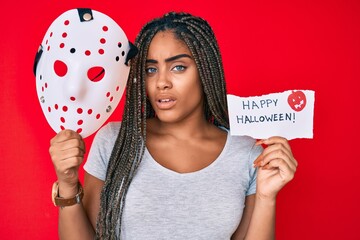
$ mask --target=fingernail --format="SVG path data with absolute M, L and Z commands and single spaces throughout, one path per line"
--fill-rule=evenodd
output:
M 259 155 L 254 161 L 253 163 L 256 164 L 260 161 L 261 161 L 261 156 Z
M 267 139 L 261 139 L 257 141 L 255 145 L 259 145 L 266 144 L 266 142 L 269 140 Z

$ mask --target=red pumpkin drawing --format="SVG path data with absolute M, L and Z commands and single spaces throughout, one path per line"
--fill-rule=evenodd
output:
M 298 112 L 304 109 L 306 105 L 306 98 L 305 94 L 301 91 L 292 91 L 292 92 L 288 97 L 288 103 L 290 107 L 294 110 Z

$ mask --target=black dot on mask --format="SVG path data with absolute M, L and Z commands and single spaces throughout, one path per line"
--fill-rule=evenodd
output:
M 122 47 L 122 43 L 119 42 L 118 45 L 119 49 L 120 48 Z
M 71 48 L 70 51 L 71 53 L 75 53 L 76 52 L 75 48 Z
M 121 54 L 123 57 L 125 54 L 125 52 L 123 50 Z
M 40 75 L 40 80 L 42 80 L 42 75 Z
M 118 62 L 120 58 L 119 57 L 118 55 L 116 58 L 117 63 Z

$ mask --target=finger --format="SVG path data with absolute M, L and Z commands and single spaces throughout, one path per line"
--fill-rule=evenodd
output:
M 265 149 L 262 154 L 261 153 L 253 163 L 253 164 L 254 167 L 258 167 L 263 166 L 267 164 L 275 158 L 283 158 L 288 164 L 292 166 L 293 170 L 294 169 L 297 167 L 297 163 L 295 159 L 291 156 L 287 155 L 289 154 L 286 150 L 279 148 L 272 148 L 268 147 L 266 152 Z
M 54 142 L 49 146 L 54 150 L 61 150 L 59 151 L 65 150 L 76 147 L 78 147 L 84 151 L 85 153 L 85 145 L 83 140 L 81 139 L 76 138 L 72 138 L 67 140 L 59 142 Z
M 292 156 L 291 148 L 290 147 L 287 140 L 285 138 L 281 137 L 272 137 L 268 139 L 261 139 L 256 142 L 256 145 L 265 145 L 263 153 L 266 154 L 266 153 L 283 147 L 287 151 L 289 156 Z
M 283 144 L 281 143 L 279 144 L 275 144 L 271 145 L 264 150 L 264 153 L 265 155 L 271 152 L 272 151 L 283 151 L 284 155 L 284 160 L 286 160 L 288 164 L 295 167 L 295 169 L 298 165 L 298 163 L 295 159 L 291 150 L 291 148 L 289 151 L 289 148 L 285 148 Z
M 266 154 L 271 151 L 282 148 L 286 152 L 289 157 L 288 159 L 297 167 L 298 163 L 297 162 L 294 158 L 292 153 L 291 148 L 288 142 L 288 140 L 282 137 L 272 137 L 268 139 L 263 139 L 258 141 L 257 144 L 258 145 L 263 144 L 267 144 L 269 145 L 265 148 L 263 153 Z
M 287 139 L 283 137 L 277 136 L 272 136 L 274 137 L 269 137 L 271 138 L 261 140 L 262 144 L 268 145 L 269 147 L 269 145 L 278 144 L 282 144 L 287 150 L 291 152 L 291 148 Z
M 296 168 L 295 170 L 290 168 L 288 164 L 281 159 L 274 159 L 266 165 L 261 168 L 265 170 L 274 169 L 279 169 L 279 173 L 281 177 L 285 182 L 285 183 L 293 179 Z
M 282 148 L 278 148 L 269 152 L 265 152 L 263 155 L 262 161 L 260 162 L 259 163 L 260 166 L 264 166 L 269 163 L 277 159 L 280 159 L 284 161 L 291 169 L 295 170 L 296 168 L 295 162 L 291 160 L 292 156 L 289 156 L 287 152 Z
M 293 158 L 292 152 L 290 151 L 286 148 L 280 143 L 275 143 L 277 144 L 270 145 L 264 149 L 262 154 L 265 156 L 271 153 L 272 152 L 276 152 L 280 154 L 282 153 L 286 155 L 288 158 L 289 159 Z
M 288 155 L 287 152 L 282 149 L 278 149 L 278 150 L 273 151 L 264 156 L 263 163 L 264 161 L 264 165 L 268 163 L 269 163 L 275 159 L 282 159 L 291 169 L 296 170 L 297 167 L 293 160 L 293 157 Z
M 287 139 L 282 137 L 276 136 L 265 139 L 261 139 L 256 142 L 256 145 L 264 145 L 268 146 L 276 144 L 281 144 L 287 149 L 291 152 L 291 148 L 289 144 Z
M 49 151 L 51 158 L 54 163 L 58 161 L 64 160 L 71 157 L 83 157 L 85 153 L 85 149 L 83 149 L 82 145 L 75 140 L 76 141 L 70 140 L 66 142 L 54 145 L 55 146 L 50 146 Z
M 69 149 L 76 148 L 78 148 L 85 152 L 85 146 L 83 140 L 77 139 L 70 139 L 68 140 L 63 142 L 57 143 L 55 144 L 57 149 L 61 151 L 65 151 Z
M 86 153 L 86 148 L 85 143 L 81 136 L 79 135 L 81 138 L 79 141 L 80 141 L 80 149 L 82 149 L 84 154 Z
M 54 143 L 58 143 L 71 139 L 75 138 L 76 139 L 82 139 L 82 137 L 76 132 L 72 130 L 68 129 L 67 129 L 59 132 L 55 137 L 50 140 L 50 145 L 53 145 Z
M 72 148 L 63 151 L 59 151 L 59 150 L 51 152 L 51 158 L 54 164 L 55 164 L 58 162 L 66 160 L 73 157 L 81 157 L 81 159 L 84 155 L 84 151 L 79 148 Z
M 61 157 L 62 155 L 62 161 L 66 160 L 70 158 L 77 157 L 83 157 L 84 155 L 84 153 L 81 149 L 77 148 L 73 148 L 62 152 Z
M 263 159 L 263 154 L 260 154 L 253 163 L 254 168 L 255 167 L 259 167 L 261 162 Z

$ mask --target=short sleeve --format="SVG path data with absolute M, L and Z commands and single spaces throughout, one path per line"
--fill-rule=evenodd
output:
M 254 145 L 251 150 L 249 156 L 249 175 L 250 177 L 249 184 L 248 188 L 246 192 L 246 196 L 257 193 L 256 192 L 256 186 L 257 172 L 257 168 L 255 168 L 253 167 L 253 163 L 258 156 L 262 153 L 263 149 L 261 146 Z
M 84 165 L 84 169 L 86 172 L 99 179 L 105 181 L 106 175 L 109 159 L 117 137 L 120 127 L 120 122 L 110 122 L 103 126 L 96 134 L 90 149 L 86 163 Z

